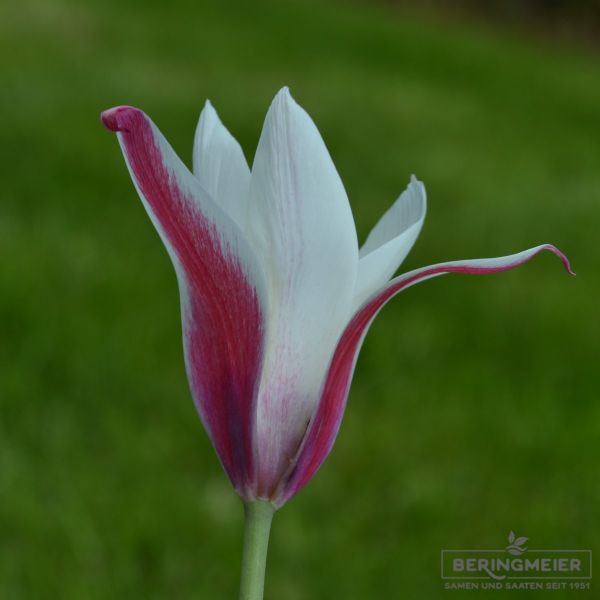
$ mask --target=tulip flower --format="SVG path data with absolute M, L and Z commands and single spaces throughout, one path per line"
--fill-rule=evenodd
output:
M 358 353 L 371 322 L 389 300 L 407 287 L 446 273 L 485 274 L 516 268 L 546 249 L 558 255 L 569 272 L 567 257 L 548 243 L 505 257 L 447 262 L 425 267 L 392 278 L 419 235 L 426 213 L 425 185 L 413 177 L 407 188 L 375 226 L 359 250 L 354 222 L 344 187 L 315 124 L 284 87 L 276 96 L 267 114 L 251 170 L 239 146 L 208 101 L 201 113 L 194 141 L 192 172 L 186 167 L 151 120 L 139 109 L 123 105 L 103 112 L 102 123 L 117 134 L 134 185 L 173 262 L 179 286 L 186 371 L 195 405 L 226 473 L 247 508 L 241 598 L 262 598 L 266 550 L 272 513 L 296 494 L 315 474 L 331 450 L 341 422 Z

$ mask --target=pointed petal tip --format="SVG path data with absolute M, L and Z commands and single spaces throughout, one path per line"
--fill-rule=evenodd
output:
M 306 112 L 295 100 L 290 93 L 288 86 L 284 86 L 274 96 L 269 109 L 268 113 L 277 118 L 284 118 L 284 115 L 304 115 Z
M 409 186 L 417 186 L 424 190 L 425 188 L 424 182 L 421 180 L 413 173 L 410 178 Z
M 556 247 L 551 244 L 545 244 L 542 248 L 551 252 L 559 258 L 563 264 L 566 271 L 572 276 L 576 276 L 576 274 L 571 267 L 570 262 L 566 255 Z
M 137 113 L 141 113 L 141 111 L 133 106 L 123 105 L 111 108 L 102 112 L 100 116 L 101 121 L 108 131 L 119 132 L 126 130 L 125 123 L 127 117 Z
M 274 98 L 273 103 L 280 103 L 288 107 L 290 104 L 295 104 L 295 102 L 291 95 L 290 91 L 288 86 L 283 86 L 276 94 Z
M 216 110 L 212 104 L 209 99 L 206 99 L 202 109 L 200 112 L 200 117 L 195 135 L 199 135 L 203 128 L 206 127 L 212 128 L 216 124 L 222 123 Z
M 205 114 L 218 117 L 216 110 L 210 100 L 207 98 L 205 101 L 204 105 L 201 112 Z

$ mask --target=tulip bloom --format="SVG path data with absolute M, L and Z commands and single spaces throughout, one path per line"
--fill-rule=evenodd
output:
M 180 290 L 185 362 L 191 390 L 198 412 L 225 470 L 237 492 L 252 511 L 272 512 L 296 494 L 315 474 L 331 450 L 341 422 L 358 353 L 370 324 L 388 300 L 411 285 L 447 273 L 486 274 L 516 268 L 545 249 L 557 254 L 569 271 L 568 259 L 549 243 L 502 258 L 454 261 L 432 265 L 392 278 L 417 238 L 426 214 L 425 186 L 413 177 L 407 188 L 383 216 L 359 250 L 354 220 L 342 182 L 314 123 L 284 88 L 277 94 L 267 114 L 251 171 L 239 146 L 207 102 L 201 114 L 194 141 L 193 172 L 186 167 L 151 120 L 137 108 L 122 106 L 103 112 L 102 121 L 109 130 L 116 132 L 136 189 L 173 262 Z M 242 597 L 260 597 L 260 592 L 242 591 Z

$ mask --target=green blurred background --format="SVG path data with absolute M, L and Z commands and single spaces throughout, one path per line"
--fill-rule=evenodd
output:
M 359 361 L 344 423 L 333 453 L 310 485 L 275 517 L 265 595 L 270 600 L 479 597 L 477 592 L 444 592 L 438 568 L 441 548 L 503 548 L 509 530 L 529 537 L 531 548 L 597 548 L 600 529 L 598 350 L 600 143 L 600 53 L 532 27 L 531 34 L 462 12 L 416 11 L 391 3 L 239 2 L 25 0 L 0 7 L 0 127 L 2 176 L 0 202 L 0 599 L 236 598 L 243 512 L 196 417 L 183 370 L 176 284 L 170 263 L 136 196 L 114 137 L 99 125 L 99 111 L 119 103 L 138 105 L 150 114 L 189 165 L 194 127 L 204 99 L 209 97 L 251 161 L 267 106 L 283 84 L 314 118 L 327 143 L 350 196 L 361 240 L 415 172 L 428 187 L 429 211 L 424 231 L 404 266 L 408 269 L 444 260 L 501 255 L 553 241 L 570 256 L 579 277 L 569 279 L 556 258 L 545 254 L 517 271 L 491 277 L 448 276 L 411 289 L 388 306 L 371 329 Z M 546 592 L 494 592 L 494 597 L 546 598 Z M 553 598 L 581 597 L 581 593 L 553 592 Z

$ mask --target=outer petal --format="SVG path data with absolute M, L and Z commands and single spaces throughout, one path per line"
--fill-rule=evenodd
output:
M 357 280 L 354 302 L 354 307 L 358 308 L 367 298 L 387 282 L 399 267 L 413 246 L 421 230 L 426 215 L 426 194 L 424 184 L 412 176 L 409 186 L 383 216 L 370 233 L 365 243 L 360 250 Z
M 130 107 L 118 107 L 103 113 L 102 119 L 107 128 L 117 133 L 132 179 L 146 209 L 173 261 L 180 289 L 186 366 L 192 393 L 201 417 L 224 467 L 237 490 L 243 497 L 250 497 L 254 479 L 253 434 L 256 394 L 263 352 L 263 288 L 261 271 L 256 267 L 250 247 L 233 222 L 213 201 L 195 177 L 188 171 L 150 119 L 140 110 Z
M 283 482 L 274 499 L 275 504 L 280 506 L 301 489 L 312 477 L 328 455 L 336 438 L 344 411 L 353 372 L 361 345 L 370 325 L 383 306 L 395 295 L 408 287 L 430 278 L 449 273 L 484 274 L 502 272 L 519 266 L 528 261 L 543 250 L 548 250 L 559 256 L 568 272 L 572 273 L 567 258 L 554 246 L 546 244 L 512 255 L 499 258 L 457 261 L 439 264 L 412 271 L 396 278 L 369 300 L 354 316 L 346 328 L 338 344 L 325 381 L 319 405 L 312 419 L 301 447 L 287 477 Z
M 294 457 L 316 403 L 328 363 L 341 333 L 351 313 L 352 296 L 355 284 L 358 252 L 355 227 L 345 191 L 327 150 L 312 120 L 292 99 L 285 87 L 275 98 L 267 114 L 252 170 L 250 228 L 253 244 L 267 270 L 270 304 L 265 363 L 260 390 L 257 420 L 257 450 L 259 466 L 259 494 L 268 497 Z
M 242 230 L 246 229 L 248 205 L 248 192 L 250 181 L 250 171 L 242 150 L 239 144 L 223 125 L 211 103 L 207 101 L 201 113 L 195 135 L 193 155 L 193 165 L 194 173 L 202 185 L 216 202 L 223 208 Z

